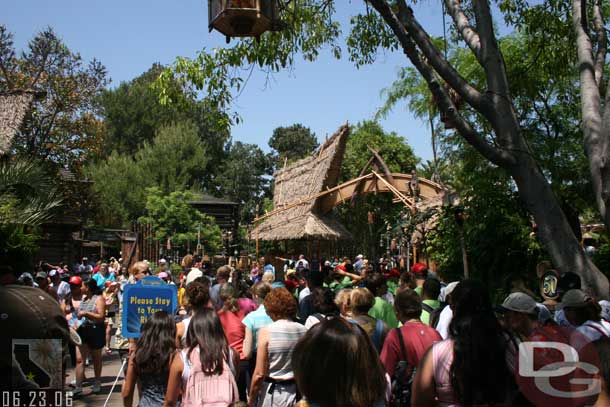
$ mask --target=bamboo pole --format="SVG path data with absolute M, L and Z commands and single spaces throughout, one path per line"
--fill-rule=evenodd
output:
M 387 186 L 390 191 L 394 193 L 407 207 L 411 208 L 413 205 L 412 203 L 408 202 L 408 198 L 405 196 L 398 190 L 392 185 L 388 182 L 379 174 L 375 171 L 373 171 L 373 174 L 383 183 Z

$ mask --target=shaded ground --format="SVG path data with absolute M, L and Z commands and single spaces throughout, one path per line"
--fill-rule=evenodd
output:
M 83 384 L 83 396 L 74 399 L 73 407 L 98 406 L 103 406 L 115 380 L 121 368 L 122 361 L 116 351 L 109 355 L 104 354 L 103 359 L 103 365 L 101 381 L 101 391 L 97 395 L 91 392 L 92 379 L 94 378 L 93 365 L 91 364 L 85 368 L 85 375 L 88 380 Z M 124 380 L 124 371 L 119 378 L 117 384 L 113 390 L 109 400 L 107 406 L 118 407 L 122 407 L 123 405 L 121 394 L 122 385 Z M 68 376 L 66 383 L 70 383 L 74 378 L 74 369 L 71 368 L 67 370 Z M 137 407 L 137 390 L 136 392 L 133 405 Z

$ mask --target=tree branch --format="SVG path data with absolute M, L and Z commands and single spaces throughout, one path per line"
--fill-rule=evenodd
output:
M 605 29 L 603 16 L 602 16 L 600 0 L 595 0 L 593 7 L 593 20 L 594 28 L 597 34 L 597 49 L 595 63 L 595 80 L 599 88 L 602 82 L 605 59 L 607 51 L 607 34 Z
M 512 165 L 514 162 L 514 157 L 508 152 L 497 148 L 487 142 L 458 112 L 446 89 L 442 84 L 432 68 L 421 57 L 412 38 L 385 1 L 381 0 L 370 0 L 371 3 L 382 16 L 388 24 L 398 39 L 406 55 L 427 83 L 430 90 L 436 99 L 439 109 L 454 123 L 457 130 L 462 137 L 486 158 L 497 165 Z
M 586 0 L 572 0 L 572 22 L 576 37 L 577 54 L 579 63 L 580 77 L 581 106 L 585 146 L 588 157 L 591 154 L 590 148 L 601 141 L 601 128 L 602 122 L 600 106 L 600 94 L 598 85 L 596 81 L 591 39 L 587 31 L 586 22 L 583 18 L 583 6 L 586 7 Z
M 452 18 L 458 31 L 477 59 L 482 65 L 481 51 L 481 45 L 479 35 L 470 23 L 468 18 L 461 8 L 459 0 L 445 0 L 445 5 L 449 14 Z
M 509 93 L 509 86 L 504 63 L 501 53 L 498 47 L 495 35 L 491 13 L 489 6 L 488 0 L 473 0 L 473 5 L 477 27 L 480 38 L 481 49 L 480 58 L 481 64 L 485 71 L 488 88 L 493 93 L 508 97 Z
M 448 83 L 466 102 L 476 109 L 480 110 L 483 96 L 480 92 L 466 81 L 444 58 L 440 52 L 435 46 L 426 32 L 419 24 L 416 20 L 411 9 L 407 7 L 404 0 L 398 0 L 399 10 L 399 16 L 397 16 L 385 0 L 368 0 L 397 35 L 397 30 L 402 31 L 404 35 L 411 38 L 419 48 L 427 60 L 444 81 Z

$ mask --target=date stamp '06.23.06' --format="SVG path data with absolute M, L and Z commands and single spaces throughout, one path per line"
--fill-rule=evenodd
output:
M 1 392 L 1 407 L 71 407 L 73 400 L 72 393 L 61 390 L 39 389 L 37 390 L 9 390 Z

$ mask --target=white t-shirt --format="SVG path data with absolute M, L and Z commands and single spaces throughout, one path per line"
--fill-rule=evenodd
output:
M 449 326 L 451 322 L 453 314 L 451 307 L 448 304 L 441 312 L 439 316 L 439 320 L 436 329 L 444 340 L 449 337 Z
M 311 294 L 309 287 L 305 287 L 299 294 L 299 303 L 301 303 L 304 298 Z

